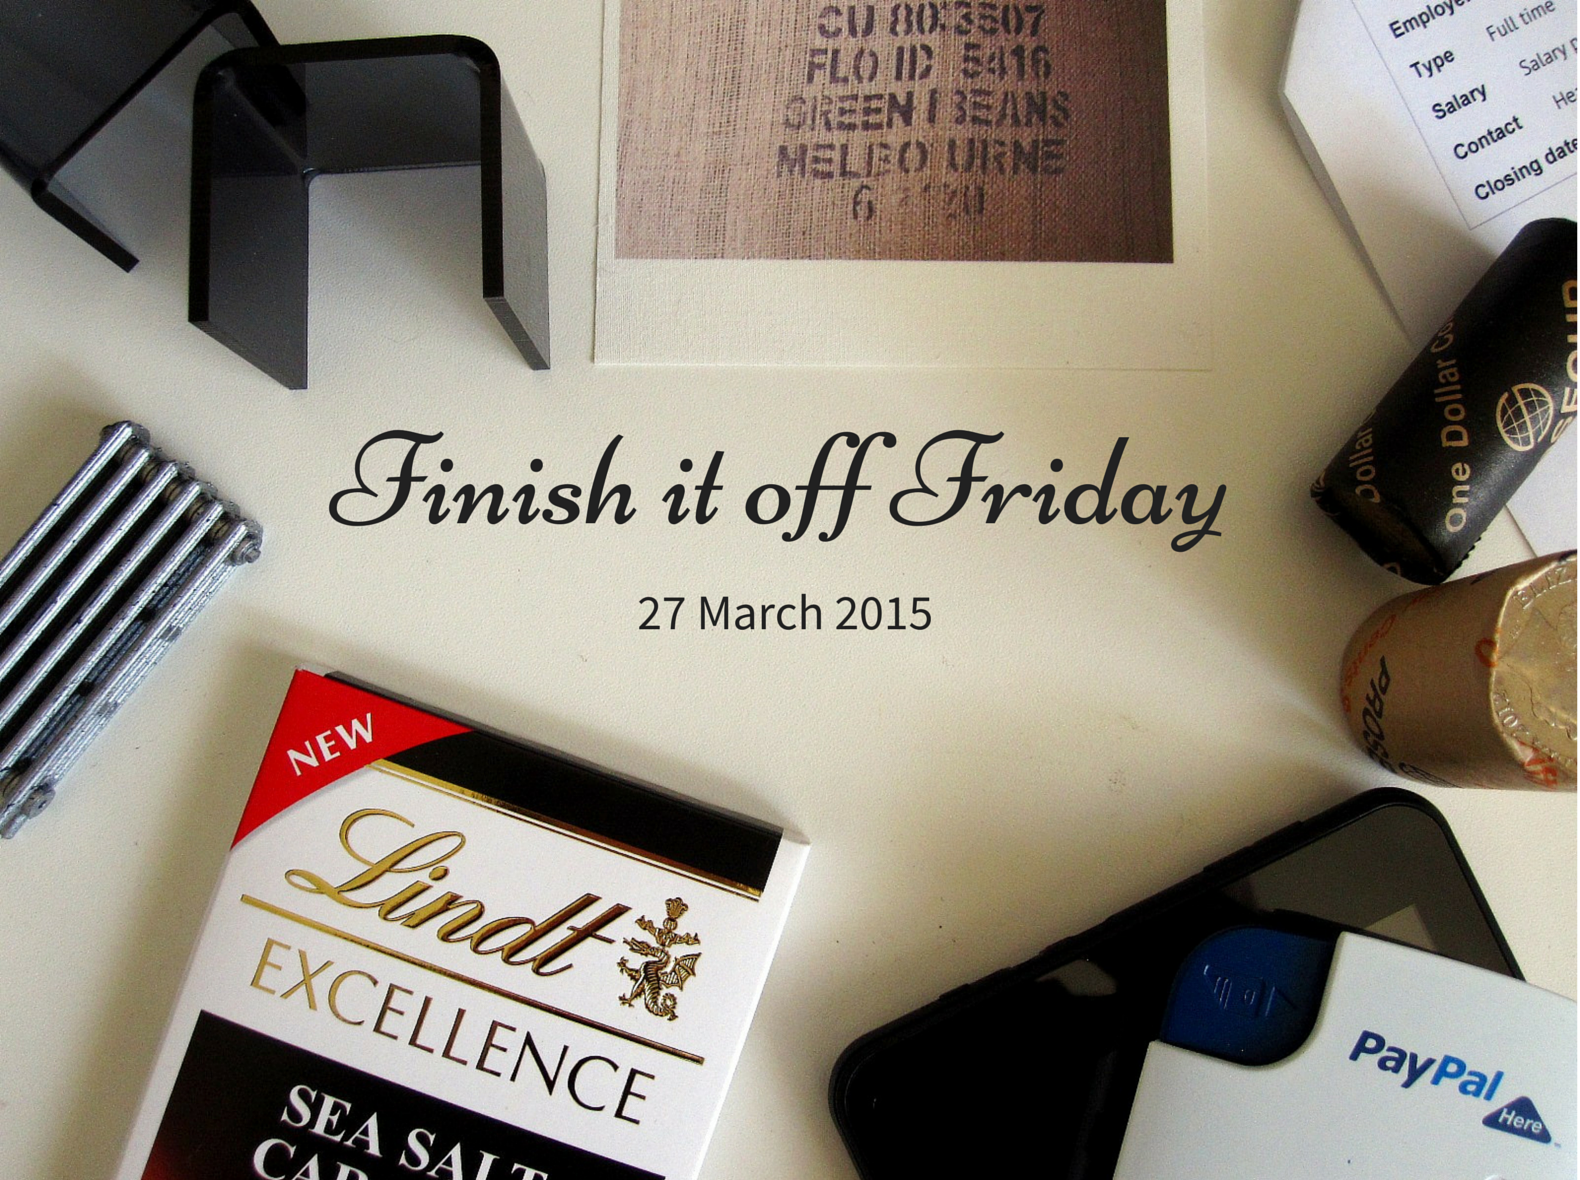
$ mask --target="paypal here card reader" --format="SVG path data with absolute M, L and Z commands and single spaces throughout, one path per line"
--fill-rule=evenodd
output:
M 1574 1002 L 1511 978 L 1393 942 L 1346 931 L 1334 938 L 1246 926 L 1210 936 L 1186 961 L 1177 975 L 1160 1039 L 1148 1047 L 1114 1180 L 1305 1180 L 1389 1180 L 1427 1176 L 1440 1180 L 1573 1180 L 1577 1173 L 1576 1008 Z

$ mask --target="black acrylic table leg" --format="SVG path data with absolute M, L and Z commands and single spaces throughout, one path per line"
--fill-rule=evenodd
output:
M 314 176 L 327 173 L 467 165 L 480 167 L 483 297 L 532 368 L 548 368 L 547 215 L 545 176 L 505 89 L 496 59 L 485 44 L 465 37 L 415 37 L 238 50 L 210 64 L 199 81 L 194 113 L 189 319 L 289 388 L 306 388 L 307 374 L 308 189 Z
M 95 182 L 87 173 L 102 173 L 113 188 L 116 161 L 95 159 L 94 138 L 188 51 L 213 56 L 234 47 L 275 44 L 273 35 L 248 0 L 55 0 L 41 3 L 0 2 L 0 165 L 28 189 L 35 203 L 127 271 L 138 262 L 82 197 L 78 186 Z

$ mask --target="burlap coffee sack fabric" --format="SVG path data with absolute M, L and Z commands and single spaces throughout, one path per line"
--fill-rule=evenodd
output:
M 891 4 L 832 4 L 814 0 L 623 0 L 620 6 L 616 256 L 625 258 L 900 259 L 1171 262 L 1172 258 L 1165 0 L 1008 4 L 963 0 Z

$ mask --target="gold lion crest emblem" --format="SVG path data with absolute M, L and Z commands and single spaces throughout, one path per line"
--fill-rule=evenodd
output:
M 672 947 L 701 945 L 697 934 L 678 932 L 678 922 L 690 907 L 679 897 L 666 900 L 666 918 L 660 927 L 645 916 L 638 918 L 635 924 L 654 938 L 652 943 L 631 936 L 622 940 L 629 949 L 647 960 L 634 967 L 624 955 L 618 961 L 619 970 L 633 982 L 630 991 L 619 997 L 624 1006 L 634 1006 L 639 997 L 650 1014 L 673 1021 L 677 1019 L 677 999 L 668 989 L 680 989 L 695 975 L 700 952 L 676 956 Z

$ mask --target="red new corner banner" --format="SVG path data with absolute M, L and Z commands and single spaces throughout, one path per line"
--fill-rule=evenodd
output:
M 277 814 L 325 786 L 373 762 L 433 740 L 465 732 L 468 727 L 353 686 L 300 669 L 293 678 L 236 833 L 233 846 Z

